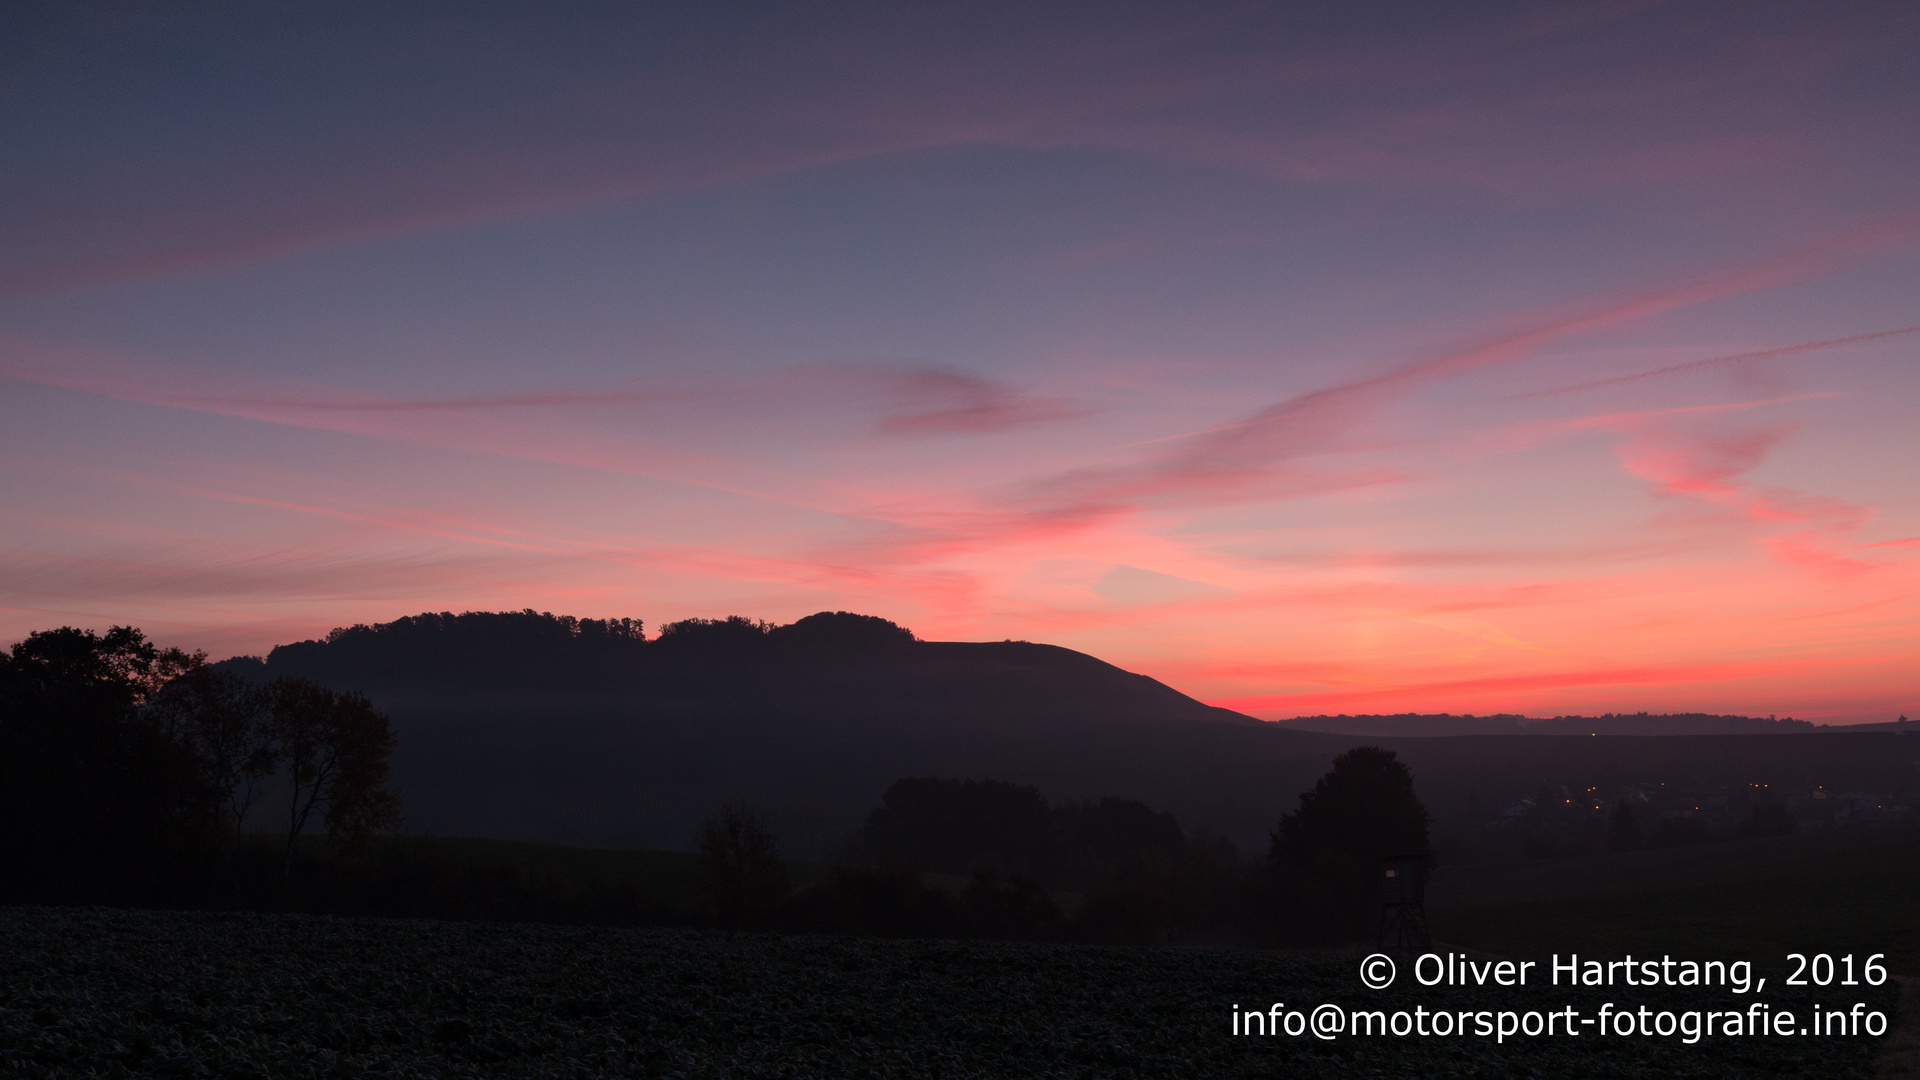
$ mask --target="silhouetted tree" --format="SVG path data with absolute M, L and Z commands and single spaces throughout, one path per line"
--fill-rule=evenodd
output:
M 1091 884 L 1106 876 L 1110 867 L 1149 854 L 1171 864 L 1184 854 L 1185 837 L 1172 813 L 1156 812 L 1142 802 L 1110 796 L 1095 802 L 1066 802 L 1054 810 L 1054 821 L 1059 843 L 1070 873 L 1082 884 Z
M 1110 943 L 1150 943 L 1161 939 L 1186 908 L 1191 882 L 1187 881 L 1186 839 L 1172 813 L 1156 812 L 1139 801 L 1109 796 L 1096 802 L 1067 802 L 1055 808 L 1054 819 L 1061 850 L 1064 881 L 1084 892 L 1077 921 L 1080 937 Z
M 1034 878 L 1022 876 L 1004 881 L 984 870 L 975 873 L 962 895 L 961 905 L 968 931 L 973 935 L 995 939 L 1033 938 L 1045 935 L 1061 921 L 1062 912 L 1047 890 Z
M 769 643 L 783 655 L 811 658 L 826 656 L 865 655 L 887 655 L 912 646 L 916 642 L 912 632 L 884 618 L 840 611 L 818 613 L 802 618 L 791 624 L 772 628 L 768 633 Z
M 1223 929 L 1239 922 L 1244 914 L 1246 877 L 1239 850 L 1229 839 L 1203 827 L 1188 837 L 1174 895 L 1173 928 L 1177 930 L 1207 931 Z
M 308 677 L 329 685 L 377 686 L 392 681 L 436 680 L 477 687 L 607 687 L 636 677 L 649 648 L 639 619 L 579 619 L 530 610 L 515 612 L 424 613 L 380 624 L 335 628 L 325 638 L 275 647 L 266 663 L 272 674 Z
M 697 838 L 702 896 L 715 918 L 723 925 L 732 927 L 764 925 L 790 890 L 789 878 L 774 835 L 757 813 L 741 803 L 729 803 L 720 808 L 702 824 Z
M 896 781 L 881 795 L 881 806 L 868 814 L 862 840 L 868 857 L 893 856 L 931 870 L 969 874 L 982 869 L 998 877 L 1041 876 L 1056 866 L 1057 853 L 1051 809 L 1036 788 L 1001 781 L 912 778 Z
M 732 615 L 725 619 L 694 618 L 666 624 L 655 644 L 667 653 L 681 659 L 715 662 L 738 662 L 765 656 L 772 624 Z
M 1415 793 L 1412 773 L 1391 751 L 1362 745 L 1335 758 L 1332 769 L 1302 795 L 1298 809 L 1283 816 L 1271 838 L 1269 861 L 1276 878 L 1277 904 L 1295 925 L 1282 933 L 1342 936 L 1361 932 L 1378 903 L 1378 860 L 1394 856 L 1425 856 L 1429 850 L 1428 815 Z
M 1531 798 L 1533 805 L 1533 817 L 1537 820 L 1544 820 L 1555 814 L 1563 805 L 1563 799 L 1543 780 Z
M 386 788 L 389 756 L 396 743 L 386 716 L 374 710 L 368 698 L 356 692 L 339 692 L 300 678 L 281 678 L 269 685 L 271 754 L 288 787 L 287 828 L 283 877 L 290 876 L 296 843 L 317 809 L 329 837 L 349 847 L 362 845 L 377 831 L 399 827 L 399 799 Z
M 949 893 L 926 888 L 918 868 L 902 859 L 882 858 L 871 866 L 834 866 L 822 884 L 800 892 L 786 912 L 793 928 L 821 932 L 908 937 L 943 937 L 958 933 L 961 923 L 958 904 Z
M 97 695 L 97 700 L 122 708 L 137 706 L 172 679 L 205 663 L 204 654 L 188 654 L 176 648 L 162 649 L 148 641 L 140 630 L 130 626 L 114 626 L 104 635 L 68 627 L 33 633 L 12 647 L 8 657 L 11 688 L 17 692 L 78 699 L 77 695 Z
M 196 757 L 203 777 L 220 802 L 223 849 L 229 863 L 248 814 L 260 795 L 259 783 L 273 772 L 275 761 L 271 725 L 271 695 L 265 686 L 230 671 L 200 665 L 174 679 L 146 702 L 145 710 L 167 735 L 187 748 Z
M 1638 822 L 1632 806 L 1627 798 L 1620 798 L 1608 814 L 1606 846 L 1609 851 L 1628 851 L 1638 849 L 1643 842 Z
M 0 657 L 0 894 L 16 899 L 64 902 L 172 902 L 190 893 L 212 844 L 215 798 L 190 750 L 139 709 L 165 682 L 202 664 L 203 657 L 152 645 L 137 628 L 116 626 L 103 635 L 68 627 L 33 633 Z
M 1429 816 L 1416 795 L 1412 773 L 1391 751 L 1362 745 L 1335 758 L 1332 769 L 1317 781 L 1314 789 L 1301 795 L 1299 808 L 1283 816 L 1272 838 L 1272 853 L 1279 858 L 1308 858 L 1325 853 L 1366 860 L 1427 852 Z

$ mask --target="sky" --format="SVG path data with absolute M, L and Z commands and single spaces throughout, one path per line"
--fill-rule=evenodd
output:
M 730 4 L 195 2 L 10 4 L 0 43 L 0 642 L 59 625 L 136 624 L 159 642 L 230 656 L 423 611 L 522 610 L 665 622 L 735 614 L 782 623 L 824 609 L 881 614 L 932 640 L 1037 640 L 1072 647 L 1248 714 L 1720 712 L 1860 723 L 1920 710 L 1920 21 L 1911 3 Z

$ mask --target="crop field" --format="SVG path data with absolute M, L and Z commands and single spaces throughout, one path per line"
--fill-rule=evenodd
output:
M 536 876 L 551 873 L 577 883 L 601 883 L 633 886 L 643 893 L 674 908 L 689 908 L 695 903 L 700 857 L 692 852 L 582 848 L 550 844 L 475 838 L 391 838 L 385 842 L 398 846 L 412 845 L 453 862 L 509 866 Z M 798 891 L 825 881 L 831 872 L 827 863 L 785 860 L 790 883 Z M 958 894 L 971 880 L 963 875 L 921 871 L 924 886 Z M 1078 893 L 1055 891 L 1056 898 L 1077 904 Z M 315 854 L 324 853 L 323 842 L 312 845 Z
M 524 873 L 536 881 L 552 876 L 578 886 L 601 885 L 626 886 L 673 909 L 688 909 L 694 904 L 698 877 L 698 855 L 688 852 L 585 848 L 551 844 L 469 837 L 382 837 L 379 842 L 382 852 L 436 859 L 449 864 L 503 867 Z M 803 888 L 825 879 L 829 868 L 819 863 L 789 861 L 785 864 L 794 887 Z M 300 850 L 306 858 L 325 859 L 332 856 L 321 836 L 302 839 Z M 251 846 L 276 851 L 282 840 L 276 836 L 256 834 L 249 836 Z
M 1855 1037 L 1612 1038 L 1341 1037 L 1233 1036 L 1228 1009 L 1331 1004 L 1372 1009 L 1598 1009 L 1602 1001 L 1657 1009 L 1740 1008 L 1749 1001 L 1719 990 L 1580 989 L 1362 989 L 1354 956 L 915 941 L 265 915 L 0 908 L 0 1076 L 357 1077 L 661 1077 L 944 1076 L 1225 1077 L 1391 1075 L 1484 1077 L 1869 1075 L 1878 1039 Z M 1777 989 L 1773 979 L 1763 996 L 1774 1009 L 1866 1004 L 1893 1015 L 1893 984 L 1820 997 Z

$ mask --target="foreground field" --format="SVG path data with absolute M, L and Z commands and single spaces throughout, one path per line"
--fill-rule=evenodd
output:
M 1322 1003 L 1372 1009 L 1598 1010 L 1602 1003 L 1658 1009 L 1746 1008 L 1754 997 L 1692 991 L 1529 989 L 1363 990 L 1354 957 L 910 941 L 248 915 L 0 908 L 0 1076 L 732 1076 L 1332 1076 L 1384 1074 L 1438 1077 L 1869 1075 L 1877 1040 L 1863 1037 L 1714 1037 L 1689 1046 L 1674 1038 L 1524 1038 L 1500 1044 L 1477 1037 L 1235 1037 L 1229 1033 L 1229 1006 L 1310 1008 Z M 1785 992 L 1767 971 L 1766 1004 L 1810 1016 L 1816 1003 L 1894 1011 L 1892 984 L 1811 997 Z

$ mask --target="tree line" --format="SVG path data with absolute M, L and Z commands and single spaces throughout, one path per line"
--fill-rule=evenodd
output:
M 699 838 L 705 915 L 719 925 L 895 935 L 1056 938 L 1113 943 L 1145 943 L 1195 937 L 1300 944 L 1370 937 L 1378 923 L 1382 859 L 1428 859 L 1428 815 L 1415 794 L 1412 773 L 1388 750 L 1361 746 L 1346 752 L 1277 824 L 1264 859 L 1250 862 L 1223 836 L 1183 831 L 1173 815 L 1121 797 L 1051 805 L 1035 787 L 994 780 L 907 778 L 890 785 L 826 883 L 795 893 L 766 819 L 739 803 L 720 808 L 703 827 Z M 958 889 L 931 887 L 928 872 L 965 879 Z M 1060 897 L 1078 894 L 1070 909 Z
M 237 671 L 291 670 L 334 684 L 347 675 L 375 681 L 423 678 L 485 688 L 619 686 L 658 666 L 703 667 L 787 661 L 801 663 L 827 656 L 884 655 L 912 647 L 916 640 L 910 630 L 882 618 L 845 612 L 822 612 L 782 625 L 735 616 L 722 619 L 693 618 L 667 624 L 648 640 L 642 620 L 627 618 L 595 620 L 527 610 L 518 612 L 423 613 L 385 623 L 336 628 L 324 638 L 275 647 L 267 662 L 253 657 L 224 663 Z
M 1414 792 L 1412 773 L 1391 752 L 1368 746 L 1348 751 L 1276 826 L 1264 858 L 1247 858 L 1222 836 L 1182 829 L 1174 816 L 1125 797 L 1051 803 L 1034 787 L 987 779 L 904 778 L 888 787 L 823 883 L 794 890 L 771 827 L 746 807 L 723 807 L 699 832 L 700 907 L 681 911 L 629 885 L 577 881 L 443 858 L 429 842 L 374 838 L 401 825 L 399 800 L 387 785 L 392 726 L 366 697 L 293 676 L 262 680 L 237 667 L 150 643 L 139 630 L 119 625 L 102 634 L 70 628 L 33 633 L 0 656 L 0 902 L 273 907 L 369 914 L 622 923 L 675 922 L 849 933 L 1047 938 L 1143 943 L 1196 935 L 1295 943 L 1367 937 L 1378 914 L 1378 859 L 1425 855 L 1429 819 Z M 868 616 L 820 616 L 782 648 L 895 648 L 913 640 L 902 629 Z M 670 650 L 678 639 L 794 630 L 694 619 L 652 645 Z M 639 625 L 579 621 L 565 632 L 632 642 Z M 324 835 L 324 854 L 305 841 Z
M 323 831 L 337 846 L 364 846 L 376 832 L 399 826 L 399 799 L 387 788 L 388 756 L 396 742 L 387 719 L 362 694 L 335 691 L 298 677 L 262 683 L 207 665 L 204 654 L 158 648 L 134 627 L 116 626 L 104 634 L 68 628 L 33 633 L 0 656 L 0 867 L 0 899 L 13 902 L 188 904 L 232 901 L 247 882 L 265 876 L 289 879 L 302 836 Z M 277 832 L 283 839 L 270 861 L 243 847 L 248 828 Z

